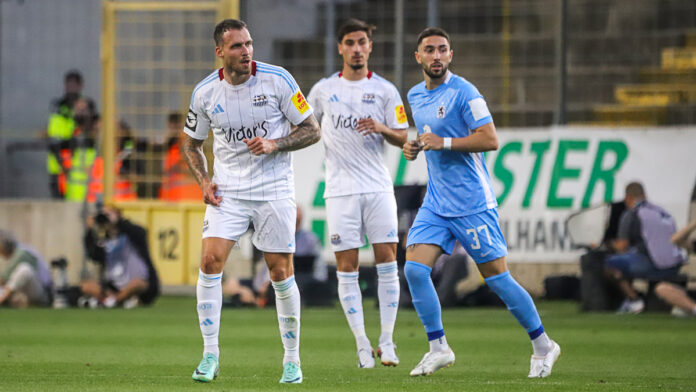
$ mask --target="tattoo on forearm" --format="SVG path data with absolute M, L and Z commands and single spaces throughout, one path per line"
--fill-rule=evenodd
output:
M 208 173 L 207 173 L 205 156 L 202 149 L 203 141 L 187 137 L 182 146 L 183 154 L 190 170 L 199 184 L 202 184 L 203 180 L 208 178 Z
M 315 115 L 311 115 L 297 126 L 289 135 L 275 140 L 279 152 L 280 151 L 294 151 L 306 147 L 315 143 L 320 140 L 320 130 L 319 125 L 314 116 Z

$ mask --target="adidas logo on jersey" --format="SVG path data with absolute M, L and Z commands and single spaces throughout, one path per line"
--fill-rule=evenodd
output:
M 362 102 L 367 104 L 371 104 L 375 103 L 375 94 L 371 93 L 364 93 L 362 97 Z
M 268 103 L 268 99 L 267 98 L 264 94 L 259 94 L 261 95 L 257 95 L 252 98 L 252 105 L 258 107 L 266 105 Z
M 329 98 L 329 102 L 339 102 L 339 100 L 336 94 L 334 94 Z
M 218 114 L 224 113 L 224 111 L 220 104 L 217 104 L 217 105 L 212 113 L 213 115 Z

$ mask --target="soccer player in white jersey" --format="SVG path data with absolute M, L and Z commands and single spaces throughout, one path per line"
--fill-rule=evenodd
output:
M 365 332 L 361 291 L 358 280 L 358 249 L 365 244 L 365 234 L 373 247 L 378 277 L 378 294 L 381 323 L 381 333 L 377 352 L 383 365 L 395 367 L 399 363 L 392 337 L 398 308 L 400 287 L 396 259 L 397 227 L 397 212 L 391 177 L 385 165 L 383 156 L 384 142 L 400 147 L 406 142 L 408 123 L 401 98 L 394 85 L 369 70 L 368 61 L 372 47 L 371 34 L 374 27 L 362 21 L 350 19 L 339 28 L 337 33 L 338 49 L 344 60 L 342 71 L 320 81 L 311 89 L 308 99 L 321 123 L 326 154 L 326 187 L 325 194 L 329 231 L 332 245 L 337 261 L 338 295 L 349 325 L 356 340 L 359 368 L 371 368 L 375 367 L 374 352 Z
M 294 242 L 296 211 L 291 152 L 315 143 L 320 139 L 320 130 L 312 111 L 292 76 L 283 68 L 254 61 L 252 40 L 244 22 L 228 18 L 217 25 L 214 34 L 216 56 L 222 59 L 223 67 L 211 74 L 194 88 L 184 131 L 187 135 L 182 149 L 190 169 L 200 185 L 207 208 L 203 225 L 202 257 L 197 285 L 197 308 L 204 345 L 203 358 L 192 376 L 195 381 L 211 382 L 219 373 L 219 357 L 218 338 L 222 300 L 221 279 L 224 264 L 231 249 L 253 221 L 255 230 L 252 241 L 265 255 L 276 297 L 276 306 L 282 343 L 285 350 L 281 383 L 302 383 L 299 352 L 300 322 L 300 296 L 293 274 L 292 254 L 295 248 Z M 214 178 L 209 178 L 204 154 L 201 147 L 211 128 L 214 136 Z
M 408 234 L 405 272 L 415 309 L 425 329 L 430 349 L 411 372 L 411 376 L 428 375 L 455 362 L 455 355 L 447 343 L 441 318 L 440 304 L 430 276 L 432 266 L 443 251 L 450 254 L 457 239 L 474 260 L 488 287 L 498 295 L 530 337 L 533 350 L 528 377 L 533 378 L 549 376 L 561 352 L 559 345 L 547 336 L 533 301 L 529 294 L 511 276 L 506 264 L 507 247 L 498 222 L 497 204 L 483 156 L 483 152 L 498 149 L 497 133 L 485 100 L 473 84 L 448 70 L 453 55 L 448 34 L 440 28 L 427 28 L 419 35 L 414 56 L 423 69 L 424 80 L 409 91 L 408 98 L 419 137 L 403 145 L 405 159 L 414 160 L 421 150 L 425 151 L 428 169 L 427 194 Z

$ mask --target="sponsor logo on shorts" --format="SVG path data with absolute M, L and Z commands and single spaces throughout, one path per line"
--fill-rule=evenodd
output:
M 375 94 L 371 93 L 364 93 L 362 97 L 362 102 L 368 104 L 374 104 L 375 102 Z
M 308 110 L 309 106 L 309 105 L 306 100 L 301 91 L 298 91 L 291 99 L 294 105 L 300 114 L 302 114 Z
M 203 227 L 202 231 L 205 232 L 209 227 L 209 223 L 207 219 L 203 221 Z
M 407 122 L 407 118 L 404 107 L 403 105 L 399 105 L 395 107 L 395 112 L 396 118 L 398 123 L 402 124 Z
M 294 239 L 289 243 L 288 244 L 288 248 L 292 248 L 295 244 L 295 240 Z
M 442 106 L 439 106 L 437 112 L 437 118 L 439 118 L 441 119 L 445 117 L 446 113 L 446 108 L 443 104 Z
M 260 94 L 255 96 L 252 98 L 252 105 L 258 107 L 266 105 L 268 103 L 268 99 L 264 94 Z
M 336 234 L 332 234 L 330 239 L 332 244 L 334 245 L 338 245 L 342 242 L 341 241 L 340 235 Z
M 395 229 L 393 229 L 387 234 L 387 238 L 395 238 L 397 235 L 397 233 Z

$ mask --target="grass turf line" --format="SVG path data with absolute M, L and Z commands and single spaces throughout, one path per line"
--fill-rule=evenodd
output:
M 693 375 L 696 367 L 696 319 L 676 319 L 666 314 L 644 314 L 633 316 L 579 313 L 574 302 L 542 302 L 538 304 L 545 328 L 562 346 L 563 353 L 550 378 L 533 380 L 526 379 L 531 348 L 526 335 L 506 309 L 445 309 L 443 319 L 448 340 L 457 355 L 456 365 L 427 377 L 410 378 L 408 374 L 428 348 L 424 331 L 413 309 L 400 309 L 394 335 L 401 364 L 395 368 L 358 369 L 354 341 L 340 308 L 305 308 L 302 313 L 301 346 L 302 367 L 305 379 L 302 385 L 280 385 L 282 350 L 274 309 L 223 309 L 221 337 L 221 376 L 211 384 L 196 384 L 191 379 L 191 374 L 201 357 L 202 347 L 194 298 L 169 297 L 160 299 L 154 307 L 130 310 L 38 309 L 22 310 L 0 309 L 0 391 L 230 391 L 302 390 L 307 391 L 504 391 L 696 391 Z M 379 313 L 367 300 L 365 316 L 368 335 L 376 346 L 379 334 Z

